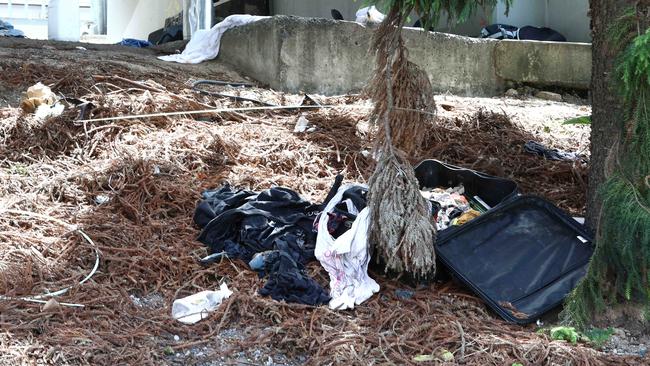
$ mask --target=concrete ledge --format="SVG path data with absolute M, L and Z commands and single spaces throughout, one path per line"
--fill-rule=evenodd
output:
M 584 43 L 570 43 L 523 41 L 504 40 L 497 43 L 495 50 L 494 57 L 497 75 L 505 80 L 517 83 L 524 83 L 542 86 L 556 86 L 580 89 L 588 89 L 591 75 L 591 45 Z
M 325 19 L 277 16 L 226 32 L 222 39 L 219 59 L 232 65 L 239 71 L 276 89 L 294 93 L 303 92 L 330 95 L 358 92 L 365 86 L 373 70 L 375 58 L 368 53 L 373 29 L 351 22 L 342 22 Z M 519 41 L 501 41 L 473 38 L 440 33 L 426 32 L 420 29 L 405 29 L 403 34 L 409 53 L 409 59 L 423 68 L 430 78 L 436 92 L 449 92 L 460 95 L 479 96 L 489 96 L 502 93 L 508 83 L 525 83 L 542 86 L 554 85 L 582 89 L 588 89 L 590 80 L 591 58 L 590 44 Z

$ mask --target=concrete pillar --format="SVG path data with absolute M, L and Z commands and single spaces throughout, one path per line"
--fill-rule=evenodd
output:
M 107 2 L 107 8 L 106 12 L 107 16 L 107 34 L 111 42 L 120 42 L 124 37 L 124 33 L 133 16 L 134 11 L 139 0 L 111 0 Z
M 80 17 L 79 0 L 50 0 L 48 11 L 48 39 L 66 41 L 79 41 L 80 35 Z
M 107 0 L 91 0 L 91 9 L 93 16 L 94 28 L 95 34 L 103 35 L 107 34 Z

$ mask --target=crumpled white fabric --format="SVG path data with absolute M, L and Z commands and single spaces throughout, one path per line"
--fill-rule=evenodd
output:
M 356 13 L 356 22 L 363 24 L 375 24 L 380 23 L 384 20 L 385 16 L 384 14 L 377 10 L 375 6 L 360 8 Z
M 213 59 L 217 57 L 219 53 L 221 39 L 224 33 L 229 29 L 255 22 L 268 17 L 264 16 L 238 15 L 232 15 L 227 17 L 221 22 L 217 24 L 208 30 L 199 30 L 194 33 L 183 52 L 179 54 L 158 57 L 160 60 L 181 63 L 196 64 L 204 61 Z
M 367 233 L 369 222 L 369 211 L 366 207 L 358 214 L 350 229 L 335 239 L 329 233 L 327 225 L 329 218 L 328 213 L 332 212 L 335 206 L 340 202 L 345 191 L 353 186 L 347 185 L 340 188 L 337 193 L 330 201 L 320 216 L 318 224 L 318 232 L 315 250 L 315 255 L 330 276 L 330 292 L 331 300 L 328 306 L 334 310 L 340 310 L 351 309 L 369 299 L 374 293 L 378 292 L 380 288 L 376 281 L 369 277 L 367 270 L 370 259 L 368 247 Z M 354 213 L 357 209 L 347 200 L 348 211 Z

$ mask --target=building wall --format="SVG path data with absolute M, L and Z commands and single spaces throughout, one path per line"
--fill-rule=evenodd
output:
M 503 3 L 499 3 L 496 7 L 495 12 L 494 23 L 501 23 L 516 26 L 523 26 L 527 25 L 539 27 L 545 26 L 546 8 L 546 0 L 515 0 L 507 16 L 505 14 L 505 6 Z
M 151 32 L 163 27 L 165 19 L 179 13 L 182 9 L 182 0 L 107 0 L 107 30 L 108 36 L 111 41 L 118 42 L 124 38 L 133 38 L 146 40 Z
M 515 0 L 508 16 L 504 16 L 505 6 L 501 2 L 496 8 L 485 11 L 481 9 L 469 20 L 461 24 L 451 24 L 443 18 L 435 30 L 450 33 L 471 36 L 477 36 L 481 28 L 492 23 L 503 23 L 518 26 L 531 25 L 541 27 L 546 26 L 554 29 L 565 35 L 568 41 L 579 42 L 591 42 L 588 12 L 588 0 Z M 363 1 L 343 0 L 270 0 L 272 5 L 271 9 L 273 15 L 293 15 L 307 17 L 331 18 L 330 11 L 333 7 L 338 9 L 346 20 L 353 20 L 357 9 L 363 6 Z M 413 15 L 412 22 L 418 19 Z
M 48 15 L 47 6 L 50 0 L 0 0 L 0 19 L 10 22 L 16 29 L 19 29 L 25 33 L 26 37 L 34 39 L 48 39 Z M 80 0 L 80 17 L 81 23 L 80 34 L 89 33 L 93 22 L 93 16 L 90 6 L 90 0 Z
M 547 0 L 548 4 L 547 22 L 546 26 L 552 28 L 565 35 L 569 41 L 580 42 L 591 42 L 590 18 L 588 13 L 589 7 L 589 0 Z
M 315 17 L 331 19 L 331 9 L 336 9 L 340 11 L 345 20 L 354 20 L 356 12 L 362 6 L 360 1 L 344 0 L 271 0 L 271 11 L 273 15 L 292 15 L 306 17 Z

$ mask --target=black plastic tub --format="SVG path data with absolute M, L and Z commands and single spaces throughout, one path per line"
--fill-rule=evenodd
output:
M 518 194 L 518 187 L 515 181 L 505 178 L 492 176 L 473 170 L 459 167 L 436 160 L 424 160 L 414 168 L 416 176 L 420 184 L 421 188 L 453 187 L 463 184 L 467 194 L 472 196 L 477 195 L 489 205 L 493 207 Z
M 420 188 L 455 187 L 462 184 L 464 187 L 466 195 L 473 197 L 477 196 L 492 208 L 518 195 L 518 186 L 513 180 L 492 176 L 466 168 L 459 167 L 436 160 L 424 160 L 414 168 L 416 177 L 420 185 Z M 450 227 L 438 232 L 439 241 L 458 227 Z

